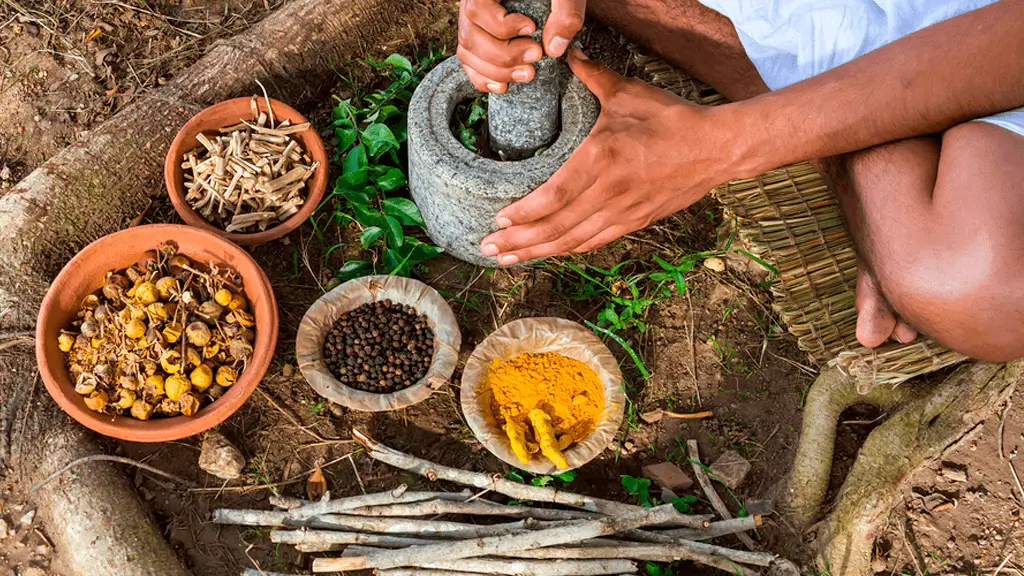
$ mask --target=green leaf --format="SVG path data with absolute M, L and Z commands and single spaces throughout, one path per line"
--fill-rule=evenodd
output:
M 397 69 L 406 71 L 411 75 L 413 72 L 413 67 L 410 61 L 406 58 L 398 54 L 392 54 L 383 61 L 384 64 L 389 65 Z
M 353 146 L 358 138 L 359 133 L 356 128 L 335 128 L 335 136 L 338 149 L 343 151 L 348 149 Z
M 627 475 L 621 475 L 621 481 L 628 494 L 637 497 L 641 506 L 649 508 L 653 506 L 650 500 L 649 489 L 651 481 L 645 478 L 638 478 Z
M 576 471 L 572 470 L 558 474 L 555 474 L 554 477 L 565 483 L 569 483 L 573 482 L 576 476 Z
M 360 235 L 360 241 L 363 248 L 367 249 L 378 239 L 384 234 L 384 230 L 376 226 L 372 226 L 364 229 Z
M 345 281 L 367 275 L 373 273 L 373 267 L 369 262 L 361 261 L 347 261 L 335 274 L 336 277 L 343 281 Z
M 367 206 L 353 203 L 352 207 L 356 221 L 363 227 L 383 227 L 384 217 L 380 213 L 372 210 Z
M 368 165 L 367 153 L 366 148 L 362 143 L 351 149 L 346 155 L 343 164 L 343 173 L 347 174 L 359 171 Z
M 415 203 L 411 200 L 404 198 L 387 198 L 382 203 L 384 213 L 395 218 L 403 225 L 416 226 L 424 227 L 425 225 L 421 214 Z
M 404 233 L 401 224 L 394 218 L 387 215 L 383 217 L 384 226 L 383 226 L 386 236 L 389 247 L 398 248 L 402 246 L 404 242 Z
M 677 511 L 682 514 L 691 514 L 691 508 L 688 502 L 683 499 L 685 498 L 677 497 L 671 500 L 672 504 Z
M 506 478 L 513 481 L 521 483 L 527 483 L 523 475 L 525 473 L 517 469 L 514 469 L 506 474 Z
M 672 576 L 672 571 L 668 568 L 660 564 L 653 562 L 649 561 L 645 563 L 645 570 L 648 576 Z
M 547 485 L 554 481 L 553 477 L 549 475 L 545 475 L 543 476 L 536 477 L 531 480 L 530 484 L 534 486 L 538 486 L 542 487 Z
M 385 173 L 376 179 L 376 184 L 382 191 L 389 192 L 401 188 L 407 184 L 407 180 L 405 175 L 400 168 L 389 168 Z M 389 200 L 385 200 L 385 212 L 387 212 L 387 204 Z
M 372 123 L 362 133 L 362 138 L 367 147 L 367 150 L 370 156 L 376 158 L 381 154 L 389 150 L 398 148 L 399 144 L 395 136 L 390 129 L 385 124 L 379 123 Z
M 484 106 L 483 99 L 476 99 L 473 103 L 469 117 L 466 122 L 469 125 L 473 125 L 487 118 L 487 110 Z
M 403 271 L 409 268 L 408 263 L 395 249 L 389 248 L 383 251 L 382 259 L 388 274 L 395 275 L 402 275 Z

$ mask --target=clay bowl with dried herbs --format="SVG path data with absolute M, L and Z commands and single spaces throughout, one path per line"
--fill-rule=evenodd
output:
M 296 229 L 309 218 L 324 196 L 328 177 L 328 158 L 323 142 L 306 118 L 293 108 L 277 100 L 260 97 L 244 97 L 224 101 L 201 111 L 183 126 L 169 148 L 164 167 L 165 184 L 176 212 L 186 224 L 217 233 L 242 246 L 260 245 L 282 237 Z
M 47 390 L 61 408 L 82 425 L 104 435 L 135 442 L 161 442 L 183 438 L 208 430 L 231 416 L 252 394 L 269 366 L 276 345 L 278 328 L 277 305 L 267 276 L 247 252 L 215 233 L 180 225 L 158 224 L 130 228 L 101 238 L 81 250 L 55 278 L 41 305 L 36 331 L 37 364 Z

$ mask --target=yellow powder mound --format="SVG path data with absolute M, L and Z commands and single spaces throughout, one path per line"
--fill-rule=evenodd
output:
M 604 411 L 604 396 L 601 382 L 595 372 L 583 362 L 554 353 L 522 354 L 504 362 L 497 360 L 489 367 L 488 380 L 493 396 L 492 410 L 496 421 L 508 434 L 514 452 L 523 463 L 529 463 L 532 454 L 540 452 L 560 468 L 566 468 L 566 462 L 560 451 L 583 439 L 595 429 Z

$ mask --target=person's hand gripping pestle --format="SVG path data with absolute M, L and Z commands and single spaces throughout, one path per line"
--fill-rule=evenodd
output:
M 586 0 L 506 0 L 503 5 L 496 0 L 463 0 L 460 15 L 458 56 L 467 74 L 478 90 L 493 93 L 487 104 L 490 144 L 505 160 L 517 160 L 531 156 L 540 148 L 549 144 L 558 136 L 561 93 L 567 73 L 566 66 L 555 59 L 564 55 L 572 39 L 582 26 Z

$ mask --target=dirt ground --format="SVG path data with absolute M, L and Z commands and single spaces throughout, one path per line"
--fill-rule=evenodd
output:
M 321 464 L 333 495 L 342 496 L 425 482 L 369 460 L 348 440 L 354 427 L 393 447 L 448 465 L 488 471 L 508 470 L 477 443 L 459 413 L 455 385 L 402 412 L 375 414 L 352 412 L 323 401 L 294 370 L 294 334 L 307 307 L 331 285 L 331 274 L 346 254 L 325 258 L 308 225 L 281 240 L 252 250 L 274 283 L 282 324 L 275 361 L 256 395 L 218 429 L 239 445 L 248 462 L 243 480 L 221 482 L 197 468 L 200 438 L 155 445 L 110 442 L 109 451 L 134 458 L 188 479 L 200 488 L 186 490 L 143 472 L 128 471 L 157 522 L 189 568 L 199 576 L 228 576 L 250 566 L 286 572 L 308 568 L 312 556 L 270 544 L 265 530 L 217 526 L 208 521 L 218 507 L 266 508 L 268 495 L 303 496 L 309 471 Z M 652 376 L 645 384 L 620 346 L 609 343 L 628 376 L 634 415 L 660 408 L 675 412 L 711 410 L 715 417 L 697 422 L 665 417 L 653 423 L 634 417 L 617 445 L 580 470 L 568 489 L 626 501 L 620 475 L 641 475 L 642 466 L 663 461 L 687 462 L 679 444 L 697 438 L 705 464 L 732 448 L 751 462 L 752 471 L 729 503 L 754 508 L 756 500 L 771 499 L 790 464 L 798 442 L 804 395 L 816 371 L 774 319 L 767 290 L 732 261 L 724 274 L 698 267 L 687 278 L 689 292 L 651 307 L 648 330 L 630 335 Z M 254 23 L 280 1 L 173 0 L 159 3 L 52 0 L 21 12 L 0 1 L 0 169 L 0 194 L 59 149 L 88 137 L 89 128 L 194 61 L 209 43 Z M 935 467 L 914 475 L 903 504 L 890 514 L 888 534 L 877 543 L 876 572 L 886 574 L 991 574 L 1005 559 L 1004 574 L 1024 566 L 1024 529 L 1020 521 L 1021 501 L 1007 461 L 1024 443 L 1024 392 L 1018 391 L 1002 426 L 989 421 L 980 436 Z M 443 257 L 431 261 L 420 277 L 448 297 L 463 329 L 462 360 L 494 328 L 520 317 L 551 316 L 594 321 L 602 302 L 596 298 L 572 300 L 564 266 L 557 263 L 492 272 Z M 586 257 L 587 264 L 607 268 L 625 260 L 648 261 L 656 254 L 678 257 L 714 248 L 723 217 L 716 204 L 707 200 L 656 225 Z M 0 525 L 0 573 L 59 576 L 43 526 L 21 520 L 32 507 L 21 486 L 5 486 L 10 494 L 0 512 L 13 535 L 5 537 Z M 843 415 L 831 488 L 835 493 L 866 435 L 885 415 L 858 407 Z M 813 542 L 787 528 L 775 514 L 757 534 L 766 548 L 806 566 Z M 627 49 L 608 31 L 592 25 L 584 43 L 589 54 L 627 73 L 633 73 Z M 177 221 L 165 197 L 159 194 L 146 219 L 153 221 Z M 329 102 L 306 112 L 317 126 L 328 126 Z M 682 565 L 679 574 L 710 574 Z M 698 511 L 710 510 L 698 488 Z M 339 230 L 342 239 L 353 241 L 351 231 Z

